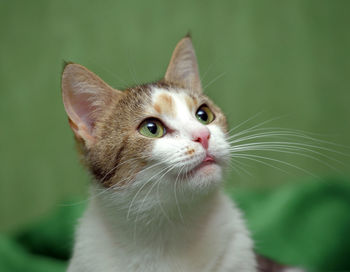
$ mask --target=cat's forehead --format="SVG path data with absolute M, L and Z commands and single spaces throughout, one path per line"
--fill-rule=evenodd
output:
M 184 90 L 180 89 L 166 89 L 155 87 L 152 88 L 151 105 L 151 110 L 158 115 L 165 116 L 169 118 L 174 118 L 185 111 L 193 112 L 198 106 L 198 102 L 199 104 L 201 100 L 200 97 L 190 94 Z

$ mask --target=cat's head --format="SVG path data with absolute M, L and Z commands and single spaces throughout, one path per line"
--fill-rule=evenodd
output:
M 160 183 L 167 185 L 176 183 L 181 186 L 196 190 L 213 186 L 221 180 L 222 170 L 229 160 L 229 146 L 226 140 L 227 127 L 225 115 L 208 97 L 203 94 L 195 54 L 190 37 L 185 37 L 179 42 L 174 51 L 165 75 L 163 79 L 155 83 L 141 85 L 121 91 L 112 88 L 91 72 L 81 65 L 70 63 L 65 66 L 62 77 L 62 90 L 64 105 L 69 118 L 69 122 L 80 148 L 84 161 L 97 181 L 106 187 L 112 187 L 118 190 L 133 185 L 142 185 Z

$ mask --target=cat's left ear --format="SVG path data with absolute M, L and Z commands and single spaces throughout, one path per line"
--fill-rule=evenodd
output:
M 202 91 L 197 61 L 191 38 L 190 36 L 186 36 L 178 43 L 173 53 L 169 64 L 164 78 L 165 81 L 182 87 L 189 90 L 201 93 Z

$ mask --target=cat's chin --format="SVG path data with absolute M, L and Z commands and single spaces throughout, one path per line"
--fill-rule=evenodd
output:
M 184 181 L 188 183 L 190 186 L 195 188 L 202 187 L 202 188 L 214 186 L 214 185 L 219 184 L 222 179 L 222 167 L 218 164 L 214 162 L 210 162 L 208 163 L 203 163 L 193 169 L 186 174 L 185 173 L 185 177 Z

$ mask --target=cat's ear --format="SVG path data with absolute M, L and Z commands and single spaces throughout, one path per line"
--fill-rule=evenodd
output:
M 62 75 L 62 93 L 64 106 L 69 118 L 69 123 L 74 133 L 78 140 L 83 140 L 86 146 L 90 147 L 94 144 L 95 138 L 95 126 L 97 121 L 103 112 L 109 105 L 117 100 L 122 96 L 122 92 L 119 91 L 112 88 L 96 75 L 81 65 L 72 63 L 69 63 L 65 65 Z
M 169 64 L 164 78 L 166 82 L 173 83 L 195 92 L 202 92 L 202 87 L 201 85 L 199 73 L 197 61 L 194 49 L 192 44 L 191 37 L 188 35 L 181 40 L 177 45 L 173 53 Z

